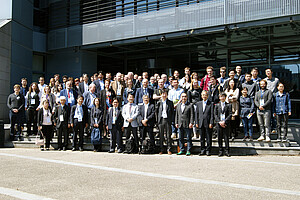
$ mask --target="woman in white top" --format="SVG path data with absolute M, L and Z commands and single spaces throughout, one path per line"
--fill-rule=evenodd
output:
M 226 96 L 227 94 L 226 101 L 227 103 L 231 103 L 232 105 L 232 111 L 231 126 L 231 132 L 232 140 L 237 137 L 237 128 L 239 124 L 239 116 L 238 118 L 239 112 L 239 101 L 238 103 L 239 95 L 239 90 L 236 86 L 235 82 L 232 78 L 229 82 L 229 87 L 225 90 Z
M 63 88 L 61 84 L 57 84 L 59 85 L 56 85 L 53 91 L 54 91 L 53 94 L 55 95 L 56 99 L 56 104 L 59 105 L 60 103 L 60 92 Z
M 42 133 L 40 137 L 45 139 L 45 144 L 46 150 L 49 150 L 50 144 L 51 138 L 52 140 L 53 130 L 53 126 L 52 113 L 50 109 L 48 100 L 44 100 L 42 103 L 43 107 L 39 110 L 38 115 L 38 128 L 41 132 Z M 44 150 L 42 146 L 40 150 Z
M 52 91 L 51 90 L 50 86 L 45 86 L 43 95 L 42 96 L 40 101 L 41 103 L 39 107 L 42 108 L 43 106 L 42 104 L 44 100 L 48 100 L 49 104 L 50 110 L 52 110 L 54 114 L 54 110 L 53 109 L 55 108 L 56 104 L 56 98 L 54 94 L 50 92 Z

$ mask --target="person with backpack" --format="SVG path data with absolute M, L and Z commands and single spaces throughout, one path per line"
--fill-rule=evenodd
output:
M 154 136 L 153 131 L 155 120 L 155 109 L 154 105 L 149 103 L 150 98 L 149 97 L 148 95 L 144 95 L 143 98 L 143 104 L 141 105 L 139 105 L 139 115 L 141 120 L 140 123 L 140 133 L 141 137 L 142 147 L 141 153 L 153 153 L 155 144 Z M 144 142 L 147 132 L 150 139 L 150 145 L 149 147 L 145 147 L 145 145 L 142 145 L 148 142 Z
M 122 113 L 123 119 L 124 117 L 124 122 L 123 124 L 124 130 L 126 137 L 126 143 L 130 144 L 129 143 L 131 134 L 133 135 L 134 144 L 132 145 L 136 145 L 132 148 L 132 152 L 127 151 L 127 149 L 126 148 L 125 153 L 137 153 L 139 145 L 138 138 L 137 130 L 138 124 L 137 120 L 139 112 L 138 106 L 134 103 L 134 96 L 133 94 L 129 94 L 128 97 L 128 102 L 127 104 L 123 106 Z
M 288 125 L 288 116 L 292 115 L 291 114 L 291 101 L 289 93 L 284 92 L 284 85 L 281 83 L 279 83 L 277 88 L 278 90 L 279 91 L 274 94 L 273 110 L 274 116 L 275 118 L 276 116 L 277 126 L 278 141 L 282 141 L 284 142 L 288 141 L 287 135 Z M 283 126 L 283 135 L 281 129 Z
M 109 108 L 107 113 L 105 125 L 106 125 L 106 130 L 109 131 L 110 137 L 110 151 L 109 149 L 108 153 L 114 153 L 115 151 L 116 143 L 117 145 L 118 154 L 123 152 L 122 129 L 123 127 L 123 121 L 122 112 L 119 106 L 119 102 L 117 98 L 115 98 L 112 103 L 112 107 Z
M 101 131 L 104 123 L 103 124 L 104 115 L 104 111 L 103 107 L 101 107 L 99 98 L 95 98 L 93 101 L 93 105 L 94 105 L 91 109 L 90 114 L 90 118 L 91 136 L 91 141 L 94 147 L 94 152 L 97 152 L 101 150 L 102 139 L 101 135 Z

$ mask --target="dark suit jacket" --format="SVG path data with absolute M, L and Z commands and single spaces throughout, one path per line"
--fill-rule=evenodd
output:
M 167 109 L 167 117 L 168 117 L 167 119 L 169 124 L 171 125 L 174 113 L 174 106 L 173 102 L 167 99 L 166 101 Z M 162 119 L 163 105 L 163 104 L 162 100 L 159 100 L 157 104 L 156 113 L 158 118 L 157 120 L 158 124 L 160 124 Z
M 273 95 L 271 91 L 272 90 L 265 89 L 265 91 L 263 95 L 264 103 L 263 107 L 264 107 L 265 110 L 271 110 L 271 104 L 273 99 Z M 256 92 L 255 97 L 255 101 L 254 101 L 257 108 L 259 108 L 260 104 L 261 94 L 262 90 L 258 90 L 260 91 Z
M 70 113 L 70 109 L 69 106 L 65 105 L 64 106 L 62 110 L 62 106 L 58 105 L 60 106 L 56 106 L 55 111 L 53 117 L 54 115 L 54 122 L 56 123 L 56 127 L 59 128 L 63 124 L 67 125 L 69 122 Z M 60 115 L 63 115 L 64 120 L 62 123 L 60 120 Z
M 100 95 L 101 87 L 99 81 L 100 80 L 96 80 L 92 83 L 94 83 L 96 87 L 96 92 L 98 95 L 99 97 Z M 104 85 L 104 79 L 102 80 L 103 82 Z M 103 85 L 103 87 L 104 87 L 104 86 Z
M 228 125 L 230 122 L 232 115 L 232 105 L 228 103 L 225 103 L 225 106 L 223 112 L 221 106 L 221 102 L 219 102 L 219 103 L 215 105 L 214 112 L 214 118 L 216 123 L 219 123 L 221 120 L 220 121 L 221 113 L 225 113 L 225 123 Z
M 184 110 L 182 112 L 181 107 L 182 103 L 178 103 L 176 108 L 175 123 L 179 125 L 179 128 L 189 128 L 189 124 L 191 123 L 192 125 L 194 122 L 194 109 L 191 103 L 186 103 Z
M 224 92 L 223 91 L 222 85 L 221 87 L 218 83 L 213 89 L 211 84 L 208 90 L 208 100 L 212 102 L 214 103 L 212 104 L 217 104 L 219 101 L 219 96 L 220 92 Z
M 199 127 L 200 129 L 203 125 L 205 128 L 209 128 L 209 124 L 213 124 L 214 110 L 214 106 L 212 102 L 207 100 L 207 103 L 204 112 L 203 111 L 203 100 L 199 102 L 196 105 L 195 120 Z
M 88 123 L 88 110 L 86 106 L 84 105 L 82 105 L 83 113 L 83 117 L 82 121 L 84 124 Z M 78 104 L 76 104 L 72 106 L 71 109 L 70 117 L 69 119 L 71 124 L 73 123 L 74 125 L 74 120 L 75 112 L 77 105 Z
M 91 100 L 90 92 L 85 92 L 83 95 L 84 99 L 83 104 L 88 107 L 89 104 L 90 106 L 90 101 L 93 105 L 93 101 L 92 103 Z M 99 96 L 95 93 L 94 93 L 97 99 Z
M 102 127 L 104 123 L 103 124 L 104 116 L 104 111 L 103 107 L 99 106 L 101 107 L 97 108 L 95 107 L 91 108 L 90 117 L 90 126 L 93 127 L 94 127 L 95 121 L 95 117 L 97 120 L 97 125 L 98 123 L 100 130 L 101 128 Z
M 60 93 L 60 96 L 65 96 L 66 98 L 66 103 L 68 106 L 68 94 L 67 89 L 63 89 Z M 73 101 L 71 105 L 72 106 L 76 104 L 76 99 L 77 101 L 78 94 L 75 90 L 71 89 L 69 90 L 73 92 L 74 99 L 74 103 Z
M 121 129 L 123 126 L 123 121 L 124 121 L 122 116 L 121 109 L 119 108 L 117 108 L 117 112 L 116 116 L 117 118 L 115 124 L 118 130 L 122 130 Z M 113 115 L 113 108 L 111 107 L 108 111 L 106 117 L 106 121 L 105 123 L 107 127 L 108 125 L 108 129 L 112 129 L 113 123 L 112 125 Z
M 154 104 L 149 104 L 148 107 L 147 112 L 146 119 L 148 119 L 147 124 L 147 126 L 154 127 L 155 119 L 155 108 Z M 141 120 L 144 120 L 145 116 L 145 105 L 143 104 L 144 105 L 139 105 L 139 116 L 140 120 L 138 120 L 138 122 L 140 126 L 144 126 L 143 125 L 141 122 Z
M 79 83 L 79 89 L 78 93 L 79 95 L 83 95 L 85 91 L 84 88 L 84 82 L 80 82 L 82 83 Z M 88 84 L 89 84 L 89 83 L 88 82 Z
M 141 87 L 142 88 L 138 88 L 136 91 L 135 98 L 135 102 L 137 105 L 141 103 L 143 103 L 143 99 L 142 98 L 144 94 L 143 92 L 143 88 Z M 150 103 L 153 103 L 153 95 L 154 91 L 150 88 L 149 87 L 147 88 L 149 99 L 150 97 Z
M 38 126 L 42 126 L 43 120 L 43 114 L 44 110 L 42 107 L 40 110 L 39 108 L 38 115 L 38 120 L 37 123 L 38 121 Z M 52 124 L 53 122 L 53 114 L 51 118 Z M 48 108 L 50 112 L 51 113 L 52 113 L 50 107 Z

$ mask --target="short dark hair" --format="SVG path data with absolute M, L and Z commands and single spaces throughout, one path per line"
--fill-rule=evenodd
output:
M 219 98 L 221 96 L 225 96 L 226 97 L 227 96 L 225 92 L 221 92 L 219 95 Z
M 162 93 L 168 93 L 168 90 L 166 89 L 162 89 Z
M 251 72 L 255 70 L 258 71 L 259 71 L 257 67 L 253 67 L 255 68 L 252 68 Z
M 232 71 L 235 73 L 236 73 L 236 70 L 235 69 L 231 69 L 230 68 L 229 73 Z
M 84 101 L 84 97 L 82 95 L 78 95 L 77 100 L 80 98 L 82 98 Z

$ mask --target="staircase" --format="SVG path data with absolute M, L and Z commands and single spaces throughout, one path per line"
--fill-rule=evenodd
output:
M 230 140 L 230 151 L 231 155 L 240 155 L 238 156 L 247 155 L 300 155 L 300 150 L 299 141 L 300 135 L 300 125 L 296 124 L 289 124 L 288 134 L 289 142 L 285 142 L 277 141 L 277 134 L 271 134 L 271 142 L 260 142 L 256 140 L 250 141 L 244 141 L 240 138 L 244 137 L 240 133 L 239 136 L 241 136 L 233 141 Z M 9 141 L 9 124 L 5 124 L 5 137 L 6 135 L 5 147 L 18 148 L 40 148 L 35 145 L 36 136 L 22 137 L 20 141 Z M 200 143 L 199 139 L 193 139 L 193 146 L 191 150 L 192 154 L 198 154 L 200 151 Z M 90 142 L 90 137 L 84 137 L 84 150 L 93 150 L 93 146 Z M 109 139 L 103 137 L 102 146 L 102 151 L 109 151 Z M 218 143 L 217 139 L 213 139 L 213 147 L 211 153 L 217 155 L 218 151 Z M 55 149 L 57 148 L 57 136 L 54 136 L 51 142 L 51 147 Z M 177 152 L 178 139 L 174 139 L 172 150 L 173 152 Z M 72 139 L 70 136 L 69 141 L 68 149 L 72 149 L 71 144 Z M 159 139 L 156 139 L 156 145 L 159 146 Z M 258 138 L 258 134 L 254 134 L 253 138 Z M 157 133 L 158 129 L 154 129 L 154 133 Z M 125 137 L 123 137 L 123 143 L 125 143 Z M 23 131 L 23 133 L 26 132 L 26 127 Z

